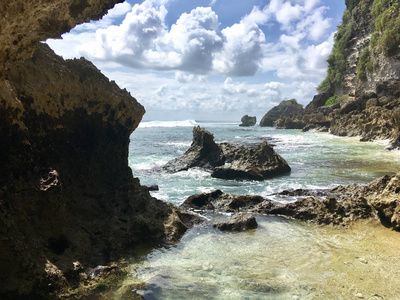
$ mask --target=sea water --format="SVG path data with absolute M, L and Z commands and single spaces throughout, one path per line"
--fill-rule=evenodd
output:
M 198 225 L 188 231 L 176 246 L 152 250 L 150 254 L 134 259 L 134 270 L 127 283 L 137 280 L 145 281 L 153 290 L 148 299 L 395 299 L 400 293 L 400 270 L 396 266 L 400 265 L 400 233 L 393 232 L 374 221 L 356 223 L 352 228 L 347 228 L 312 225 L 274 216 L 256 215 L 259 226 L 256 230 L 239 233 L 223 233 L 216 230 L 208 223 Z M 142 122 L 131 136 L 129 163 L 135 177 L 139 178 L 143 185 L 157 184 L 160 190 L 151 193 L 154 197 L 179 205 L 190 195 L 219 189 L 227 193 L 259 195 L 277 201 L 292 201 L 296 199 L 275 198 L 272 194 L 283 190 L 303 188 L 308 189 L 321 189 L 332 188 L 338 185 L 365 184 L 384 174 L 392 174 L 400 170 L 400 152 L 386 152 L 384 143 L 360 143 L 358 138 L 339 138 L 326 133 L 309 132 L 303 133 L 298 130 L 279 130 L 269 127 L 240 128 L 238 123 L 206 122 L 189 120 L 177 122 Z M 160 173 L 157 168 L 182 154 L 190 147 L 193 127 L 198 125 L 213 133 L 216 142 L 227 142 L 239 144 L 254 144 L 267 140 L 282 157 L 288 162 L 292 169 L 290 174 L 263 181 L 231 181 L 212 178 L 208 172 L 200 169 L 194 169 L 173 174 Z M 209 213 L 204 216 L 210 220 L 228 218 L 229 216 Z

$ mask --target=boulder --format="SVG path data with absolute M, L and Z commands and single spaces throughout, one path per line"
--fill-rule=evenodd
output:
M 176 172 L 186 170 L 195 167 L 203 168 L 212 172 L 211 176 L 218 178 L 229 179 L 238 179 L 261 180 L 287 173 L 291 171 L 290 167 L 284 159 L 265 141 L 258 145 L 247 145 L 247 146 L 224 143 L 219 144 L 215 143 L 213 135 L 204 129 L 198 126 L 193 129 L 193 141 L 190 147 L 182 156 L 171 161 L 164 165 L 161 169 L 168 172 Z
M 224 193 L 220 190 L 216 190 L 209 193 L 204 193 L 193 195 L 187 198 L 180 206 L 186 209 L 203 210 L 212 210 L 224 212 L 237 212 L 250 209 L 256 205 L 266 201 L 263 197 L 255 195 L 237 195 L 226 193 Z
M 254 147 L 244 146 L 236 146 L 224 143 L 220 145 L 226 158 L 225 165 L 214 168 L 214 169 L 211 175 L 212 177 L 224 179 L 238 179 L 263 180 L 275 176 L 291 172 L 291 169 L 285 160 L 278 154 L 274 150 L 266 141 Z
M 290 99 L 292 100 L 286 100 L 282 101 L 279 105 L 274 107 L 266 113 L 260 122 L 260 126 L 274 126 L 274 122 L 283 116 L 288 116 L 301 111 L 303 110 L 303 106 L 302 105 L 297 103 L 298 102 L 294 99 Z
M 246 115 L 242 117 L 241 120 L 242 123 L 238 126 L 247 127 L 254 126 L 256 123 L 256 117 L 251 117 L 247 115 Z
M 240 212 L 232 216 L 228 222 L 224 222 L 218 223 L 213 224 L 213 227 L 218 229 L 222 231 L 229 231 L 236 232 L 245 231 L 251 229 L 256 229 L 258 226 L 256 219 L 252 214 Z

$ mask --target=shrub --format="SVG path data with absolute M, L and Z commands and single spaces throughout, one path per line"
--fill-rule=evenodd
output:
M 344 95 L 340 96 L 335 95 L 331 97 L 326 101 L 325 106 L 329 106 L 337 103 L 340 103 L 344 100 L 348 98 L 348 95 Z
M 366 71 L 368 63 L 369 65 L 370 59 L 370 54 L 369 47 L 365 47 L 361 53 L 358 63 L 357 70 L 357 80 L 359 81 L 363 81 L 367 80 Z

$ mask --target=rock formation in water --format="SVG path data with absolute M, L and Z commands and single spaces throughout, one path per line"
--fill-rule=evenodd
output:
M 189 149 L 181 156 L 169 162 L 161 168 L 168 172 L 177 172 L 187 170 L 190 168 L 197 167 L 212 171 L 211 177 L 227 179 L 238 179 L 261 180 L 280 175 L 290 172 L 290 168 L 286 161 L 278 154 L 273 149 L 266 141 L 256 146 L 252 146 L 234 145 L 226 143 L 215 144 L 213 134 L 198 126 L 193 128 L 193 140 Z
M 100 17 L 119 0 L 104 0 L 76 1 L 72 0 L 36 1 L 3 1 L 0 5 L 0 59 L 0 255 L 0 299 L 56 298 L 57 293 L 77 284 L 77 264 L 82 268 L 91 267 L 118 259 L 143 243 L 174 242 L 191 223 L 192 217 L 174 206 L 151 197 L 147 188 L 140 186 L 139 180 L 134 178 L 128 164 L 128 147 L 130 134 L 138 125 L 144 113 L 144 108 L 125 90 L 121 90 L 114 82 L 110 82 L 95 66 L 83 58 L 65 61 L 39 41 L 52 37 L 58 37 L 78 23 Z
M 228 221 L 224 222 L 218 222 L 213 224 L 213 227 L 222 231 L 226 231 L 237 232 L 246 231 L 252 229 L 256 229 L 258 226 L 256 219 L 253 215 L 244 212 L 240 212 L 232 216 Z
M 300 112 L 304 109 L 302 105 L 297 103 L 298 102 L 294 99 L 290 99 L 292 100 L 285 100 L 283 101 L 278 105 L 274 107 L 266 113 L 263 117 L 260 122 L 260 126 L 274 126 L 274 122 L 280 118 L 280 117 L 287 116 L 291 115 L 295 113 Z
M 242 123 L 238 126 L 245 127 L 250 127 L 255 125 L 257 121 L 256 122 L 256 117 L 251 117 L 247 115 L 246 115 L 242 117 L 241 120 Z
M 303 128 L 307 125 L 328 126 L 333 134 L 343 136 L 353 136 L 360 135 L 363 140 L 390 139 L 394 142 L 399 140 L 400 75 L 400 1 L 364 0 L 346 1 L 346 7 L 341 24 L 335 37 L 335 43 L 331 54 L 328 59 L 328 70 L 326 78 L 319 87 L 319 93 L 303 112 L 278 120 L 276 126 L 283 128 Z
M 299 220 L 319 224 L 348 226 L 353 222 L 362 219 L 379 218 L 382 224 L 400 232 L 400 201 L 398 197 L 400 182 L 400 174 L 382 177 L 365 186 L 351 185 L 346 187 L 340 186 L 330 190 L 321 190 L 317 191 L 298 189 L 300 190 L 286 191 L 272 195 L 276 199 L 277 198 L 289 204 L 281 204 L 260 196 L 252 195 L 237 195 L 224 193 L 220 190 L 190 196 L 181 205 L 184 209 L 205 210 L 233 213 L 246 212 L 285 216 Z M 298 199 L 292 203 L 293 199 Z

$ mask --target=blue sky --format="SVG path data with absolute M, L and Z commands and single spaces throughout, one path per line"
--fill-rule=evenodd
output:
M 316 88 L 326 75 L 326 60 L 333 45 L 333 37 L 345 8 L 344 1 L 308 0 L 146 0 L 142 1 L 129 1 L 116 5 L 102 20 L 79 25 L 69 32 L 63 35 L 61 40 L 47 40 L 54 51 L 66 59 L 84 57 L 91 61 L 109 78 L 116 81 L 121 88 L 126 88 L 147 110 L 144 120 L 181 120 L 186 119 L 209 120 L 239 120 L 245 114 L 257 116 L 258 120 L 270 109 L 282 100 L 294 98 L 304 105 L 308 104 L 316 93 Z

